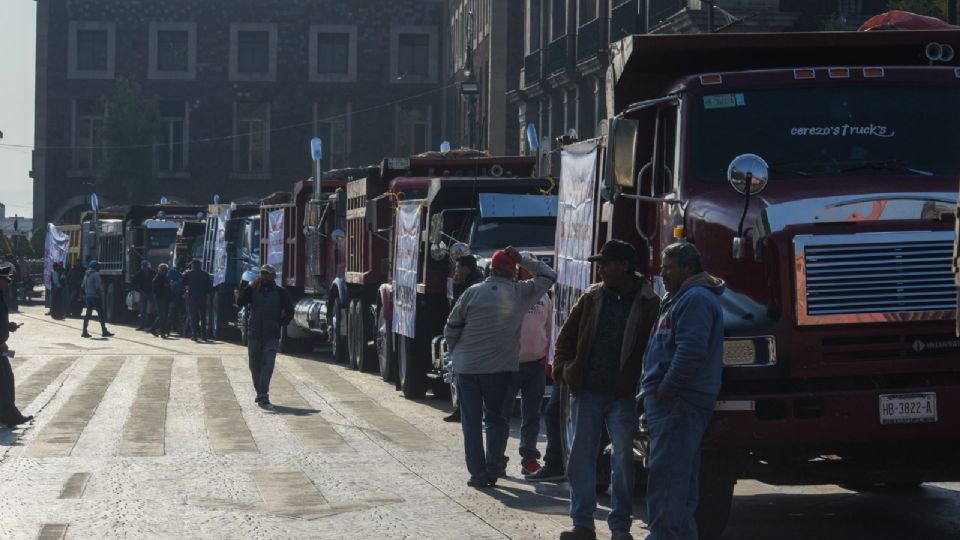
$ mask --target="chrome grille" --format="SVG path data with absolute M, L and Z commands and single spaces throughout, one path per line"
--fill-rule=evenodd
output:
M 951 265 L 954 236 L 952 231 L 911 231 L 907 232 L 873 233 L 842 235 L 804 235 L 793 238 L 797 267 L 797 311 L 799 324 L 822 324 L 944 319 L 952 318 L 958 303 Z

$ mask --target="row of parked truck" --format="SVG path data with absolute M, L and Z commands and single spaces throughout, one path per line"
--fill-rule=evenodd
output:
M 611 237 L 631 241 L 643 255 L 640 268 L 656 279 L 661 249 L 675 241 L 696 243 L 710 272 L 726 280 L 724 378 L 719 404 L 704 442 L 699 520 L 702 539 L 718 537 L 725 524 L 737 478 L 752 478 L 773 484 L 839 483 L 854 489 L 915 486 L 922 482 L 960 480 L 960 340 L 954 335 L 957 180 L 960 170 L 960 66 L 946 51 L 960 47 L 960 31 L 949 30 L 759 35 L 633 36 L 616 43 L 608 78 L 611 115 L 599 138 L 563 147 L 560 179 L 536 177 L 536 159 L 447 153 L 386 160 L 374 167 L 338 171 L 298 183 L 289 197 L 255 206 L 155 207 L 85 218 L 83 232 L 99 231 L 95 254 L 108 276 L 108 313 L 119 313 L 126 284 L 140 257 L 159 262 L 172 242 L 219 277 L 212 328 L 222 336 L 237 324 L 232 298 L 245 270 L 267 261 L 280 268 L 280 280 L 296 297 L 296 317 L 283 336 L 284 350 L 310 350 L 317 341 L 328 341 L 337 360 L 395 382 L 407 398 L 445 394 L 442 328 L 449 306 L 453 260 L 468 252 L 482 258 L 508 243 L 538 253 L 559 270 L 556 322 L 562 324 L 575 299 L 596 277 L 587 257 Z M 642 461 L 648 444 L 642 431 L 635 452 Z M 190 241 L 187 222 L 198 222 Z M 564 399 L 565 428 L 571 423 Z

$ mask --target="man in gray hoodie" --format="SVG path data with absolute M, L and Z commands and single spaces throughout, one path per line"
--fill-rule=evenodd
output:
M 445 326 L 444 335 L 449 349 L 459 395 L 466 463 L 470 475 L 469 486 L 480 488 L 493 486 L 505 467 L 504 454 L 509 434 L 509 421 L 505 410 L 508 390 L 514 373 L 519 370 L 520 334 L 524 316 L 555 282 L 557 275 L 548 265 L 530 256 L 524 257 L 513 246 L 495 253 L 491 261 L 491 276 L 481 283 L 466 290 L 453 308 Z M 517 282 L 516 277 L 517 263 L 532 275 L 532 279 Z M 484 450 L 481 417 L 486 425 L 486 456 Z
M 89 321 L 94 310 L 96 310 L 98 320 L 101 326 L 102 336 L 106 338 L 113 336 L 107 329 L 102 313 L 103 309 L 102 304 L 102 299 L 104 296 L 104 291 L 102 279 L 98 269 L 98 263 L 95 259 L 88 263 L 88 269 L 82 283 L 82 289 L 84 293 L 86 309 L 83 325 L 82 337 L 87 338 L 91 337 L 87 330 Z
M 724 282 L 704 272 L 699 252 L 691 243 L 675 243 L 663 250 L 661 272 L 667 293 L 661 304 L 658 321 L 650 337 L 644 356 L 640 395 L 651 437 L 647 499 L 650 540 L 696 540 L 698 536 L 694 515 L 698 505 L 700 456 L 700 444 L 712 414 L 721 385 L 724 321 L 719 299 L 725 288 Z

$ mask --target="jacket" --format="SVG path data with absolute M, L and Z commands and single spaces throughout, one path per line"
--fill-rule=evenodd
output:
M 444 335 L 449 349 L 454 373 L 461 374 L 483 374 L 519 371 L 520 333 L 523 319 L 530 307 L 536 303 L 556 281 L 557 274 L 546 264 L 532 257 L 524 257 L 520 265 L 534 276 L 532 279 L 518 282 L 499 277 L 490 277 L 466 290 L 453 308 L 444 327 Z
M 96 270 L 92 269 L 88 269 L 83 279 L 82 286 L 85 296 L 103 298 L 104 296 L 104 291 L 102 279 L 100 273 Z
M 147 269 L 139 269 L 131 281 L 131 289 L 134 291 L 144 293 L 149 293 L 152 288 L 152 281 L 157 273 Z
M 183 275 L 182 281 L 184 286 L 188 289 L 189 297 L 193 300 L 199 300 L 205 298 L 210 292 L 212 288 L 212 281 L 209 274 L 201 269 L 191 269 Z
M 4 294 L 0 291 L 0 343 L 6 343 L 9 338 L 10 332 L 10 328 L 8 308 Z
M 553 376 L 568 388 L 575 395 L 580 392 L 586 367 L 591 355 L 593 342 L 602 309 L 604 284 L 592 284 L 577 301 L 559 332 L 555 346 Z M 612 390 L 616 395 L 633 396 L 643 368 L 644 341 L 655 323 L 660 302 L 649 281 L 637 275 L 641 287 L 635 296 L 625 327 L 620 358 L 620 376 L 616 387 Z
M 158 301 L 165 302 L 169 301 L 172 296 L 170 282 L 170 280 L 164 272 L 157 272 L 152 282 L 152 291 Z
M 180 273 L 176 269 L 171 267 L 167 272 L 167 276 L 170 281 L 172 296 L 179 299 L 183 293 L 183 279 Z
M 641 397 L 654 394 L 658 389 L 664 394 L 677 397 L 702 408 L 713 410 L 721 383 L 723 347 L 723 313 L 719 300 L 725 289 L 724 281 L 703 272 L 690 277 L 681 287 L 675 295 L 667 295 L 662 303 L 655 332 L 650 336 L 643 362 L 644 370 L 640 393 Z
M 256 288 L 249 286 L 242 289 L 238 297 L 237 303 L 239 307 L 251 306 L 248 324 L 248 331 L 249 339 L 259 341 L 273 339 L 279 339 L 282 327 L 290 323 L 294 314 L 294 308 L 288 293 L 284 288 L 277 286 L 271 282 L 267 282 Z

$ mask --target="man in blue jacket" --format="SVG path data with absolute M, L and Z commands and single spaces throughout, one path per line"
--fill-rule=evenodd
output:
M 699 252 L 691 243 L 675 243 L 663 250 L 661 272 L 667 294 L 662 301 L 657 324 L 652 332 L 644 356 L 640 393 L 651 437 L 647 493 L 649 540 L 696 540 L 698 536 L 694 515 L 698 505 L 698 482 L 700 463 L 700 444 L 714 409 L 721 382 L 723 343 L 723 313 L 718 299 L 725 289 L 723 281 L 704 272 Z

